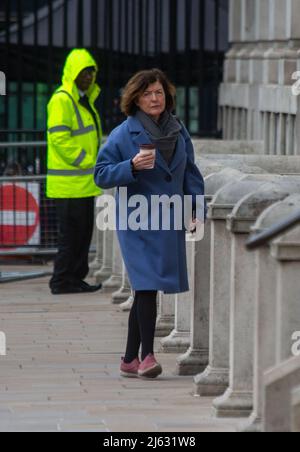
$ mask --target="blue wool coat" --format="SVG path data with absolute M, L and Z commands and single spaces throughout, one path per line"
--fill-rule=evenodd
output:
M 124 261 L 133 290 L 158 290 L 168 294 L 181 293 L 189 290 L 186 255 L 185 229 L 175 230 L 174 225 L 174 217 L 171 221 L 171 230 L 165 231 L 159 226 L 159 230 L 125 230 L 119 225 L 120 213 L 124 206 L 120 208 L 119 201 L 120 186 L 128 189 L 128 199 L 135 195 L 144 195 L 149 201 L 149 215 L 151 208 L 150 195 L 180 195 L 204 195 L 204 180 L 194 161 L 194 151 L 190 136 L 184 126 L 180 133 L 175 152 L 170 166 L 166 163 L 159 151 L 157 151 L 155 167 L 153 170 L 145 170 L 132 174 L 131 161 L 139 152 L 139 148 L 141 144 L 151 143 L 147 134 L 141 123 L 134 117 L 130 117 L 113 131 L 105 144 L 100 150 L 95 170 L 95 181 L 98 186 L 104 189 L 118 187 L 116 198 L 116 204 L 117 232 Z M 134 208 L 128 207 L 127 218 L 138 206 Z M 161 225 L 161 210 L 157 214 Z

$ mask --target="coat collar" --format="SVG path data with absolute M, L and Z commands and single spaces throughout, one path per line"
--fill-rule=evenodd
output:
M 184 141 L 181 132 L 178 137 L 178 141 L 175 152 L 171 163 L 169 167 L 159 151 L 157 153 L 156 161 L 159 166 L 163 169 L 169 174 L 171 174 L 183 159 L 185 154 Z M 138 146 L 145 144 L 151 144 L 149 137 L 141 123 L 136 117 L 130 116 L 127 120 L 128 128 L 130 133 L 134 135 L 132 138 L 134 143 Z
M 137 118 L 133 116 L 129 116 L 127 119 L 128 126 L 130 133 L 138 133 L 144 131 L 144 129 L 141 123 Z

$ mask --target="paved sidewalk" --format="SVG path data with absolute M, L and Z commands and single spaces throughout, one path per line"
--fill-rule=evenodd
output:
M 50 295 L 47 285 L 47 279 L 34 280 L 0 285 L 0 330 L 6 334 L 7 344 L 7 357 L 0 356 L 0 431 L 61 431 L 126 432 L 196 432 L 235 431 L 239 422 L 235 420 L 218 420 L 211 417 L 211 399 L 193 397 L 193 377 L 178 377 L 173 374 L 176 356 L 162 354 L 158 356 L 164 368 L 163 376 L 155 381 L 123 379 L 119 376 L 119 365 L 125 342 L 128 314 L 119 312 L 118 308 L 110 303 L 110 295 L 101 293 L 82 296 L 70 296 L 54 297 Z

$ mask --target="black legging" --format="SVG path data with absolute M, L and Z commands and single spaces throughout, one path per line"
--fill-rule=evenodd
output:
M 157 313 L 157 291 L 136 291 L 133 305 L 129 316 L 128 331 L 128 336 L 126 352 L 124 359 L 125 363 L 131 363 L 139 354 L 139 349 L 142 342 L 142 360 L 144 360 L 147 355 L 151 353 L 153 354 L 154 346 L 154 341 Z

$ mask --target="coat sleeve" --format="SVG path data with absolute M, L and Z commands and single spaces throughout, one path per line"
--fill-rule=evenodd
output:
M 197 195 L 203 196 L 202 201 L 202 206 L 198 206 L 202 211 L 203 208 L 204 219 L 206 219 L 207 209 L 206 202 L 204 197 L 205 193 L 205 186 L 203 177 L 198 167 L 195 162 L 195 155 L 193 145 L 189 134 L 185 128 L 184 133 L 186 146 L 187 158 L 187 162 L 184 179 L 184 194 L 193 196 L 193 210 L 195 214 L 197 208 Z M 204 206 L 203 204 L 204 200 Z
M 104 189 L 107 189 L 122 186 L 126 186 L 137 181 L 137 179 L 132 170 L 131 159 L 123 160 L 115 137 L 110 136 L 104 146 L 100 149 L 95 169 L 94 177 L 96 185 Z
M 94 161 L 91 160 L 91 157 L 86 156 L 86 151 L 79 146 L 71 135 L 72 127 L 72 118 L 74 114 L 73 106 L 67 96 L 58 94 L 55 94 L 50 101 L 48 105 L 48 143 L 53 145 L 63 161 L 64 161 L 69 165 L 82 169 L 88 169 L 94 166 Z

